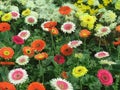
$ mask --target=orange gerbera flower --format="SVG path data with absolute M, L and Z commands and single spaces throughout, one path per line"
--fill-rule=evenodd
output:
M 41 53 L 40 53 L 34 56 L 35 59 L 38 60 L 42 60 L 48 57 L 48 54 L 45 52 Z
M 57 25 L 57 22 L 53 21 L 49 21 L 44 24 L 44 28 L 47 28 L 51 30 L 51 29 Z
M 44 41 L 40 39 L 36 40 L 35 40 L 31 43 L 31 47 L 36 51 L 41 51 L 45 48 L 46 44 L 45 41 Z
M 10 29 L 10 24 L 5 22 L 1 22 L 3 23 L 0 23 L 0 32 L 3 32 L 11 30 Z
M 71 8 L 68 6 L 61 6 L 59 9 L 59 13 L 63 15 L 69 15 L 71 12 Z
M 23 54 L 29 56 L 29 57 L 33 57 L 34 55 L 34 49 L 33 48 L 29 46 L 25 46 L 24 48 L 23 46 L 22 52 L 23 50 Z
M 83 38 L 87 38 L 91 33 L 89 30 L 85 29 L 84 29 L 79 32 L 79 36 Z
M 62 45 L 62 47 L 60 49 L 61 53 L 66 56 L 68 56 L 72 54 L 73 52 L 73 47 L 72 49 L 69 45 L 68 47 L 68 44 L 66 44 Z
M 119 25 L 117 26 L 116 27 L 116 31 L 120 32 L 120 25 Z
M 112 43 L 116 46 L 120 45 L 120 40 L 116 41 L 115 41 Z
M 30 83 L 30 84 L 27 88 L 27 90 L 46 90 L 43 84 L 38 82 L 34 82 Z
M 11 59 L 12 58 L 14 54 L 14 50 L 12 48 L 8 47 L 2 47 L 0 50 L 0 57 L 1 57 L 5 59 Z
M 49 31 L 54 35 L 58 35 L 59 33 L 58 29 L 55 27 L 54 27 Z
M 8 82 L 1 82 L 0 85 L 0 90 L 16 90 L 15 86 L 12 84 Z
M 69 78 L 68 77 L 67 73 L 64 71 L 61 73 L 61 77 L 65 79 Z
M 15 65 L 15 63 L 13 62 L 4 62 L 6 61 L 2 62 L 1 60 L 0 65 Z

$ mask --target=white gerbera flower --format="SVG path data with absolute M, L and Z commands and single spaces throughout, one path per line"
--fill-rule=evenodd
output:
M 56 78 L 58 79 L 52 79 L 50 82 L 51 86 L 56 90 L 73 90 L 73 87 L 71 83 L 66 80 L 61 78 Z
M 15 85 L 24 83 L 28 78 L 28 74 L 27 74 L 26 70 L 25 70 L 21 68 L 19 68 L 11 70 L 8 74 L 8 78 L 11 83 L 15 84 Z
M 72 40 L 74 41 L 70 41 L 68 44 L 71 48 L 75 48 L 81 45 L 82 43 L 82 41 L 78 40 Z
M 22 55 L 16 59 L 16 63 L 18 63 L 20 65 L 26 65 L 29 61 L 29 57 L 26 55 Z
M 97 33 L 95 33 L 95 36 L 100 37 L 107 35 L 111 32 L 110 28 L 106 26 L 101 27 L 98 31 L 97 29 Z
M 98 63 L 103 64 L 107 64 L 109 65 L 118 64 L 112 61 L 106 60 L 102 60 Z
M 32 26 L 37 23 L 37 21 L 36 17 L 32 16 L 27 16 L 25 19 L 25 23 L 32 25 Z
M 12 18 L 13 19 L 17 20 L 20 16 L 19 12 L 15 11 L 13 11 L 11 12 Z
M 63 23 L 63 25 L 61 26 L 61 30 L 65 33 L 70 33 L 74 32 L 76 28 L 74 23 L 72 22 L 67 22 Z
M 110 56 L 109 55 L 109 53 L 104 51 L 99 51 L 101 52 L 97 52 L 95 55 L 95 57 L 100 59 L 106 57 Z
M 29 38 L 30 36 L 30 31 L 26 30 L 22 30 L 22 31 L 18 33 L 18 36 L 25 40 Z

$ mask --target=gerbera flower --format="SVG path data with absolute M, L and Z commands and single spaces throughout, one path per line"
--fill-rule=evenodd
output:
M 18 32 L 18 36 L 25 40 L 29 38 L 30 36 L 30 31 L 26 30 L 22 30 L 19 34 Z
M 21 68 L 19 68 L 11 70 L 8 74 L 8 78 L 11 83 L 15 84 L 15 85 L 24 83 L 28 78 L 28 74 L 27 74 L 26 70 L 25 70 Z
M 29 57 L 26 55 L 22 55 L 20 56 L 16 59 L 16 63 L 20 65 L 26 65 L 29 61 Z
M 119 32 L 120 32 L 120 25 L 116 26 L 115 30 Z
M 31 43 L 31 47 L 36 51 L 39 51 L 40 52 L 45 48 L 46 44 L 44 40 L 38 39 L 36 40 L 35 40 Z
M 12 37 L 12 41 L 16 43 L 17 44 L 21 44 L 19 45 L 24 44 L 24 40 L 22 38 L 17 35 L 16 35 Z
M 2 21 L 9 21 L 13 18 L 12 17 L 11 13 L 8 13 L 4 14 L 1 18 Z
M 25 9 L 27 10 L 22 11 L 22 15 L 25 16 L 27 16 L 31 14 L 31 10 L 29 9 Z
M 63 71 L 62 70 L 61 76 L 62 78 L 67 79 L 68 77 L 67 72 Z
M 65 33 L 70 33 L 74 32 L 76 28 L 74 23 L 72 22 L 68 22 L 68 21 L 62 24 L 64 25 L 61 26 L 61 30 Z
M 19 12 L 15 11 L 13 11 L 11 12 L 12 18 L 13 19 L 17 20 L 20 16 Z
M 11 65 L 15 65 L 15 63 L 14 62 L 2 61 L 1 60 L 0 65 L 7 65 L 5 66 Z
M 82 43 L 82 41 L 78 40 L 72 40 L 74 41 L 70 41 L 68 44 L 71 48 L 75 48 L 81 45 Z
M 116 41 L 115 41 L 112 43 L 116 46 L 120 45 L 120 40 Z
M 97 34 L 96 32 L 95 36 L 100 37 L 107 35 L 111 32 L 110 28 L 105 26 L 103 27 L 101 27 L 98 31 L 97 29 Z
M 44 31 L 49 31 L 50 30 L 57 25 L 57 22 L 53 21 L 47 21 L 43 23 L 42 22 L 41 26 Z
M 72 9 L 68 6 L 61 6 L 59 9 L 59 13 L 62 15 L 69 15 L 71 13 Z
M 2 22 L 1 24 L 0 22 L 0 32 L 3 32 L 8 31 L 12 28 L 10 28 L 10 24 L 6 22 Z
M 98 62 L 103 65 L 104 64 L 111 65 L 116 64 L 118 64 L 112 61 L 106 60 L 102 60 Z
M 64 79 L 60 78 L 58 78 L 50 80 L 50 85 L 56 90 L 73 90 L 73 88 L 72 84 L 68 81 Z
M 56 55 L 55 57 L 54 55 L 54 61 L 59 64 L 64 64 L 65 60 L 64 56 L 60 55 Z
M 62 47 L 60 49 L 60 51 L 63 55 L 68 56 L 72 54 L 73 52 L 73 48 L 72 48 L 66 44 L 62 45 Z
M 23 54 L 29 56 L 29 57 L 33 57 L 34 55 L 34 49 L 32 47 L 26 46 L 24 48 L 23 46 L 22 52 L 23 50 Z
M 48 54 L 44 52 L 40 53 L 39 53 L 33 57 L 37 60 L 42 60 L 47 58 L 48 56 Z
M 14 50 L 10 47 L 2 47 L 0 50 L 0 57 L 4 58 L 5 59 L 12 59 L 12 58 L 14 54 Z
M 31 82 L 27 88 L 27 90 L 46 90 L 44 85 L 42 83 L 36 82 L 32 82 L 32 84 Z
M 98 70 L 97 76 L 100 81 L 103 85 L 108 86 L 112 85 L 113 81 L 113 79 L 112 75 L 109 71 L 104 69 L 99 69 L 101 70 Z
M 8 82 L 0 82 L 0 90 L 16 90 L 15 86 L 12 84 Z
M 74 67 L 72 71 L 72 75 L 77 78 L 78 78 L 85 75 L 88 71 L 86 67 L 82 66 L 76 66 L 78 67 Z
M 50 30 L 49 30 L 52 35 L 58 35 L 59 33 L 58 29 L 55 27 L 54 27 Z
M 25 23 L 26 23 L 33 26 L 33 25 L 37 23 L 37 18 L 33 16 L 27 16 L 25 19 Z
M 89 30 L 85 29 L 84 29 L 80 31 L 79 34 L 80 37 L 85 38 L 89 37 L 91 33 Z
M 109 53 L 104 51 L 99 51 L 101 52 L 98 52 L 94 55 L 95 57 L 100 59 L 106 57 L 110 56 L 109 55 Z

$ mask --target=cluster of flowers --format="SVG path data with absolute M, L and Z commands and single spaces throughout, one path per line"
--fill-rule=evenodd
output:
M 96 66 L 97 68 L 92 75 L 97 78 L 98 82 L 100 82 L 100 85 L 109 86 L 113 85 L 114 81 L 114 77 L 110 71 L 111 67 L 102 67 L 103 64 L 110 66 L 118 63 L 114 60 L 109 60 L 110 56 L 111 56 L 112 50 L 102 47 L 104 46 L 103 39 L 106 47 L 110 46 L 117 52 L 116 47 L 118 50 L 118 55 L 117 59 L 120 60 L 120 53 L 119 49 L 120 41 L 120 16 L 115 12 L 119 12 L 120 8 L 120 0 L 115 1 L 113 0 L 77 0 L 74 4 L 66 3 L 60 6 L 55 5 L 53 0 L 17 0 L 15 1 L 18 5 L 22 5 L 23 7 L 12 5 L 12 1 L 0 1 L 0 31 L 1 35 L 10 35 L 8 40 L 11 45 L 4 43 L 4 39 L 0 39 L 0 65 L 8 68 L 9 72 L 7 74 L 7 78 L 8 82 L 3 79 L 0 83 L 0 90 L 13 90 L 20 89 L 19 85 L 24 85 L 25 83 L 29 83 L 26 88 L 29 90 L 47 90 L 47 85 L 51 87 L 56 90 L 75 90 L 83 88 L 81 87 L 76 89 L 74 83 L 71 78 L 79 80 L 81 78 L 91 74 L 88 70 L 94 70 L 92 67 L 86 66 L 85 62 L 86 63 L 90 63 L 85 61 L 82 64 L 82 60 L 87 60 L 83 53 L 88 54 L 92 57 L 90 62 L 92 62 L 93 57 L 96 61 Z M 44 82 L 39 80 L 37 81 L 29 80 L 30 72 L 26 69 L 28 69 L 30 64 L 36 64 L 36 60 L 38 65 L 38 70 L 41 69 L 43 61 L 49 59 L 50 55 L 54 57 L 49 66 L 50 66 L 61 74 L 58 75 L 54 73 L 53 78 L 49 78 L 50 81 Z M 88 40 L 88 43 L 91 38 L 95 44 L 91 43 L 90 47 L 88 50 L 86 47 L 90 46 L 86 44 Z M 116 8 L 112 10 L 107 9 L 111 4 Z M 94 51 L 90 49 L 91 47 L 96 47 L 98 45 L 98 49 Z M 112 37 L 111 41 L 106 41 L 107 37 Z M 73 60 L 70 64 L 66 62 L 71 60 Z M 21 52 L 15 51 L 19 48 Z M 36 59 L 35 63 L 33 63 L 33 59 Z M 34 68 L 30 68 L 34 73 Z M 68 69 L 64 69 L 64 67 L 69 67 Z M 63 45 L 56 46 L 61 43 Z M 74 61 L 75 58 L 79 62 Z M 51 40 L 46 40 L 51 37 Z M 43 80 L 48 77 L 43 77 Z M 49 69 L 45 67 L 46 71 Z M 37 33 L 36 30 L 40 30 Z M 39 36 L 36 39 L 35 36 Z M 49 48 L 53 48 L 50 51 Z M 101 67 L 97 67 L 98 64 Z M 36 78 L 40 78 L 37 75 Z M 6 66 L 11 66 L 10 68 Z M 111 34 L 115 34 L 111 36 Z M 50 73 L 45 72 L 48 74 Z M 20 28 L 19 26 L 20 23 Z

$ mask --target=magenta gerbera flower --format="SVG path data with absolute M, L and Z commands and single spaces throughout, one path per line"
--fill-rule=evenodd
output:
M 58 64 L 62 64 L 66 61 L 65 60 L 64 56 L 60 55 L 56 55 L 54 58 L 54 61 L 58 63 Z
M 109 71 L 104 69 L 99 69 L 101 70 L 98 70 L 97 76 L 100 81 L 103 85 L 108 86 L 112 85 L 113 81 L 113 79 L 112 75 Z

